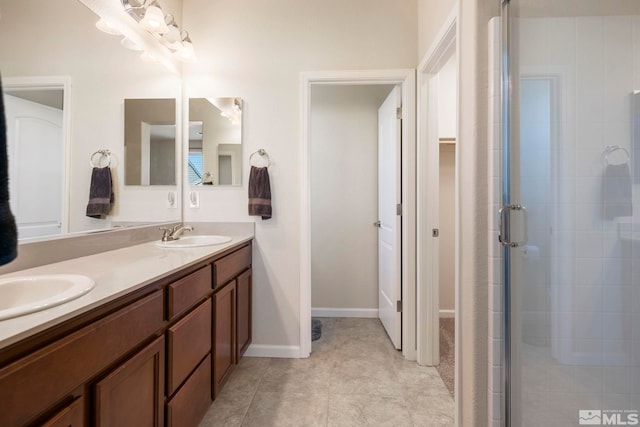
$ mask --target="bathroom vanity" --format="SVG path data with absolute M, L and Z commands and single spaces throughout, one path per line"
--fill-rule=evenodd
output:
M 165 426 L 197 426 L 251 342 L 252 237 L 244 237 L 216 247 L 185 249 L 161 249 L 150 243 L 41 267 L 37 271 L 51 272 L 57 269 L 92 270 L 97 284 L 94 291 L 64 306 L 0 322 L 0 426 L 44 425 L 49 426 Z

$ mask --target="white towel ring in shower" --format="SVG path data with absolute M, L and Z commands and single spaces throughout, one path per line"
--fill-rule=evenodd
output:
M 617 145 L 609 145 L 605 148 L 604 153 L 604 159 L 605 165 L 622 165 L 628 163 L 630 159 L 629 151 L 625 148 Z M 617 163 L 614 159 L 610 157 L 613 153 L 618 153 L 623 156 Z M 614 160 L 614 162 L 610 161 Z
M 101 149 L 93 153 L 90 158 L 90 166 L 97 168 L 109 167 L 111 164 L 111 155 L 110 150 L 106 149 Z M 107 159 L 107 165 L 102 165 L 101 162 L 103 158 Z M 96 159 L 96 158 L 97 155 L 101 156 Z

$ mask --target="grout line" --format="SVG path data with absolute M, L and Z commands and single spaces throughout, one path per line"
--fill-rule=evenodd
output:
M 273 358 L 269 358 L 269 362 L 261 374 L 254 391 L 250 401 L 249 404 L 243 414 L 241 422 L 241 427 L 245 423 L 249 410 L 255 399 L 255 397 L 259 389 L 263 379 L 267 372 L 271 363 L 272 359 Z

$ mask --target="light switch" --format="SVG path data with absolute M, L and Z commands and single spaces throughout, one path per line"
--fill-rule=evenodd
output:
M 167 195 L 167 207 L 170 208 L 177 208 L 177 196 L 175 191 L 169 191 Z
M 200 205 L 199 194 L 197 191 L 191 191 L 189 195 L 189 200 L 191 209 L 192 208 L 199 208 Z

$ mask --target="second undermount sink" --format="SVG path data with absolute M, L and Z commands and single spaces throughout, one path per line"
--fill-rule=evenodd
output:
M 95 281 L 87 276 L 67 274 L 51 274 L 47 275 L 24 276 L 0 279 L 0 320 L 8 319 L 43 310 L 71 301 L 84 295 L 93 289 L 95 285 Z
M 160 241 L 156 242 L 156 246 L 167 248 L 184 248 L 204 246 L 208 246 L 226 243 L 232 240 L 232 238 L 228 236 L 216 235 L 195 235 L 193 236 L 186 236 L 182 237 L 177 240 L 167 241 Z

